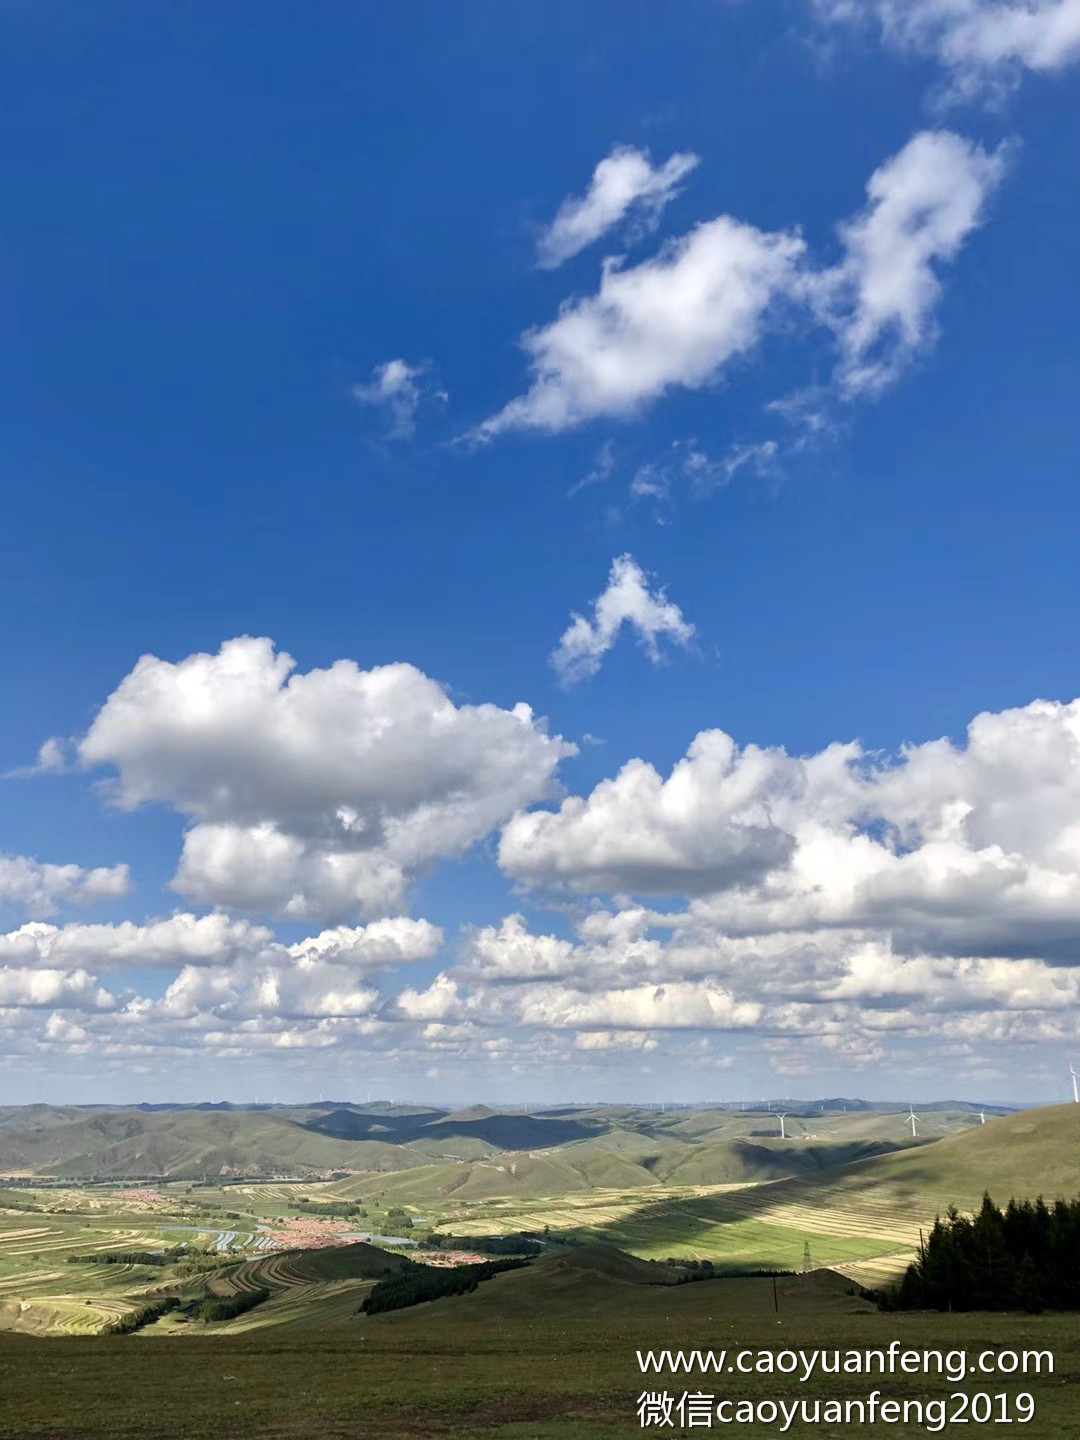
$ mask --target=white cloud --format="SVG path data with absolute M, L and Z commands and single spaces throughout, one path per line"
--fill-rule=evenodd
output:
M 115 1004 L 114 997 L 98 986 L 95 977 L 82 970 L 71 972 L 54 969 L 37 969 L 9 968 L 0 968 L 0 1006 L 35 1008 L 58 1006 L 83 1010 L 110 1009 Z
M 836 328 L 843 356 L 837 380 L 847 396 L 877 391 L 890 382 L 935 337 L 934 316 L 942 291 L 935 267 L 954 258 L 983 217 L 986 201 L 1006 173 L 1006 153 L 1001 149 L 992 154 L 951 131 L 922 132 L 874 173 L 867 185 L 868 203 L 863 212 L 839 227 L 846 254 L 841 265 L 808 278 L 808 287 L 824 319 Z
M 759 1025 L 763 1016 L 761 1004 L 740 1002 L 729 990 L 711 981 L 634 985 L 592 991 L 561 984 L 541 981 L 525 985 L 479 987 L 466 992 L 452 976 L 442 975 L 423 993 L 407 988 L 395 1001 L 395 1013 L 406 1019 L 450 1023 L 474 1023 L 574 1031 L 676 1029 L 752 1029 Z
M 434 398 L 446 401 L 447 397 L 444 391 L 427 386 L 432 367 L 426 362 L 413 366 L 398 357 L 376 366 L 369 382 L 353 386 L 353 396 L 358 402 L 382 409 L 387 419 L 387 437 L 393 439 L 408 439 L 414 435 L 417 412 L 429 388 Z
M 531 389 L 478 428 L 473 438 L 484 441 L 512 429 L 538 429 L 556 433 L 601 416 L 628 418 L 673 387 L 700 388 L 716 380 L 726 363 L 752 349 L 761 335 L 772 303 L 790 289 L 805 247 L 800 237 L 789 233 L 769 234 L 725 216 L 702 224 L 639 266 L 623 269 L 615 258 L 606 260 L 598 294 L 566 302 L 554 323 L 526 333 L 521 343 L 529 355 L 534 378 Z
M 1020 70 L 1055 73 L 1080 59 L 1080 0 L 813 0 L 818 14 L 828 22 L 875 26 L 887 44 L 899 50 L 935 57 L 951 74 L 954 93 L 969 96 L 989 83 L 994 86 L 1014 81 Z
M 553 222 L 538 241 L 538 262 L 541 268 L 554 269 L 608 232 L 632 212 L 646 231 L 654 229 L 663 209 L 678 192 L 679 183 L 699 162 L 699 157 L 691 154 L 673 154 L 662 166 L 654 167 L 648 154 L 633 147 L 618 146 L 596 166 L 587 193 L 581 197 L 569 197 L 563 201 Z
M 560 432 L 600 417 L 630 419 L 674 387 L 697 389 L 716 381 L 730 362 L 749 353 L 785 307 L 803 321 L 825 325 L 836 333 L 841 355 L 834 386 L 847 398 L 879 391 L 933 340 L 941 289 L 937 269 L 953 259 L 982 218 L 987 199 L 1005 175 L 1007 148 L 991 154 L 961 136 L 945 130 L 920 132 L 870 177 L 866 208 L 839 227 L 845 257 L 832 267 L 814 266 L 798 232 L 764 232 L 726 215 L 703 223 L 638 266 L 624 269 L 618 257 L 606 260 L 598 293 L 565 301 L 556 320 L 521 337 L 532 371 L 532 386 L 471 433 L 479 443 L 516 428 Z M 772 463 L 768 441 L 729 456 L 732 465 Z
M 628 1051 L 632 1053 L 648 1052 L 657 1049 L 658 1041 L 646 1032 L 622 1031 L 579 1031 L 575 1037 L 575 1047 L 580 1050 L 593 1051 Z
M 318 1048 L 364 1040 L 387 1028 L 373 1018 L 381 995 L 375 977 L 387 968 L 432 958 L 442 944 L 442 930 L 426 921 L 398 917 L 376 921 L 365 927 L 336 927 L 287 946 L 276 940 L 268 929 L 219 915 L 197 917 L 183 914 L 144 925 L 90 926 L 31 924 L 0 938 L 0 1008 L 0 1015 L 47 1007 L 55 1011 L 40 1032 L 40 1042 L 100 1056 L 189 1050 L 198 1046 L 245 1055 L 261 1049 Z M 121 969 L 152 966 L 177 970 L 159 1001 L 133 995 L 120 1000 L 102 988 L 87 967 Z
M 297 961 L 346 965 L 366 970 L 433 958 L 443 941 L 443 930 L 427 921 L 398 916 L 381 919 L 359 927 L 337 926 L 288 947 L 288 954 Z
M 666 781 L 645 760 L 633 759 L 612 779 L 601 782 L 587 799 L 569 797 L 557 812 L 535 811 L 518 813 L 503 829 L 499 852 L 500 865 L 512 877 L 536 884 L 564 884 L 581 892 L 695 893 L 741 883 L 784 865 L 792 854 L 795 839 L 773 817 L 777 799 L 806 785 L 805 767 L 779 751 L 750 746 L 741 751 L 723 731 L 702 732 Z M 818 767 L 835 763 L 829 755 Z
M 576 748 L 546 733 L 526 704 L 506 711 L 490 704 L 454 706 L 441 686 L 408 664 L 387 665 L 365 672 L 349 660 L 303 674 L 265 638 L 227 641 L 216 655 L 197 653 L 175 664 L 145 655 L 108 699 L 79 747 L 83 764 L 117 768 L 113 799 L 126 809 L 158 800 L 192 819 L 173 886 L 201 903 L 255 909 L 297 918 L 342 918 L 357 910 L 373 915 L 398 909 L 412 878 L 438 859 L 460 855 L 520 807 L 551 793 L 558 762 Z
M 35 764 L 15 768 L 6 772 L 0 773 L 0 779 L 30 778 L 48 774 L 62 774 L 68 769 L 68 742 L 58 737 L 49 737 L 40 746 Z
M 780 449 L 779 444 L 772 439 L 761 442 L 750 442 L 733 445 L 720 466 L 725 484 L 731 482 L 741 469 L 748 468 L 758 476 L 765 476 L 775 469 Z
M 360 979 L 352 969 L 304 958 L 296 963 L 267 963 L 252 971 L 239 967 L 233 970 L 206 970 L 190 967 L 180 972 L 166 992 L 159 1006 L 165 1015 L 178 1018 L 211 1017 L 218 1021 L 339 1018 L 365 1017 L 371 1013 L 379 997 L 378 989 Z
M 153 920 L 141 925 L 129 921 L 113 924 L 57 926 L 36 922 L 0 936 L 0 962 L 70 968 L 88 966 L 98 969 L 130 966 L 171 968 L 182 965 L 221 965 L 262 951 L 273 942 L 271 930 L 220 914 L 199 917 L 181 912 L 166 919 Z
M 616 459 L 614 447 L 611 441 L 607 440 L 599 448 L 592 468 L 568 490 L 568 498 L 571 498 L 582 490 L 596 484 L 602 483 L 609 479 L 616 467 Z
M 597 674 L 604 655 L 615 645 L 624 623 L 632 629 L 651 660 L 656 664 L 660 657 L 658 639 L 663 636 L 684 647 L 689 644 L 694 634 L 694 627 L 685 620 L 678 606 L 667 600 L 663 590 L 650 591 L 646 575 L 628 554 L 613 561 L 607 588 L 594 602 L 592 621 L 576 613 L 552 655 L 551 661 L 562 682 L 568 685 Z
M 68 924 L 60 927 L 35 921 L 0 936 L 0 963 L 59 968 L 87 967 L 112 969 L 128 967 L 230 969 L 269 961 L 302 964 L 333 964 L 365 971 L 433 957 L 442 942 L 442 931 L 428 921 L 401 917 L 382 919 L 360 927 L 337 926 L 286 947 L 277 942 L 270 928 L 231 918 L 221 912 L 199 917 L 186 912 L 140 924 L 129 921 L 98 925 Z
M 986 1044 L 1066 1039 L 1079 1033 L 1080 967 L 1063 969 L 1037 959 L 973 958 L 900 953 L 884 937 L 853 930 L 738 937 L 726 935 L 698 910 L 667 918 L 637 908 L 619 913 L 595 912 L 579 924 L 577 941 L 530 932 L 519 915 L 472 935 L 463 964 L 438 976 L 423 990 L 407 988 L 385 1012 L 396 1021 L 425 1025 L 425 1036 L 527 1031 L 575 1033 L 575 1048 L 590 1050 L 662 1050 L 671 1059 L 671 1031 L 729 1032 L 769 1038 L 767 1044 L 809 1045 L 856 1066 L 911 1042 Z M 708 1065 L 731 1063 L 709 1053 Z
M 61 904 L 68 903 L 79 905 L 123 897 L 130 889 L 129 867 L 125 864 L 87 869 L 74 864 L 58 865 L 45 863 L 23 856 L 0 855 L 0 904 L 18 905 L 36 917 L 52 914 Z
M 632 478 L 629 488 L 629 493 L 633 499 L 650 499 L 666 501 L 670 498 L 671 486 L 669 474 L 653 462 L 640 466 Z
M 966 748 L 941 740 L 907 748 L 893 760 L 866 756 L 858 744 L 834 745 L 809 758 L 751 746 L 740 751 L 723 731 L 703 732 L 665 782 L 644 760 L 634 760 L 585 798 L 571 797 L 556 811 L 517 814 L 503 829 L 499 861 L 508 874 L 532 884 L 559 885 L 581 892 L 696 895 L 690 912 L 710 933 L 744 937 L 854 929 L 879 935 L 894 953 L 1029 959 L 1080 965 L 1080 700 L 1068 705 L 1038 701 L 1026 707 L 977 717 L 969 728 Z
M 762 477 L 775 469 L 780 452 L 778 443 L 772 440 L 732 445 L 723 460 L 715 460 L 693 439 L 676 441 L 658 458 L 640 466 L 632 478 L 629 489 L 632 499 L 651 498 L 664 501 L 670 498 L 675 487 L 686 488 L 696 499 L 708 496 L 718 488 L 731 482 L 741 469 L 747 468 Z

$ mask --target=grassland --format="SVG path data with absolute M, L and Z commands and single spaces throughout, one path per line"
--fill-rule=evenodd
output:
M 529 1270 L 497 1277 L 470 1295 L 380 1317 L 354 1317 L 320 1329 L 264 1330 L 239 1334 L 227 1343 L 210 1337 L 159 1345 L 131 1339 L 63 1338 L 44 1344 L 19 1336 L 0 1336 L 0 1435 L 58 1440 L 180 1440 L 230 1434 L 292 1440 L 316 1435 L 331 1440 L 377 1435 L 402 1440 L 447 1436 L 509 1440 L 608 1440 L 640 1432 L 634 1404 L 645 1385 L 634 1357 L 637 1349 L 746 1347 L 878 1348 L 895 1339 L 912 1348 L 1051 1349 L 1058 1359 L 1054 1377 L 980 1388 L 1034 1393 L 1039 1411 L 1026 1433 L 1040 1440 L 1072 1440 L 1076 1433 L 1076 1387 L 1080 1382 L 1078 1317 L 880 1315 L 824 1275 L 780 1283 L 774 1312 L 771 1281 L 729 1280 L 674 1287 L 640 1286 L 568 1263 L 544 1278 Z M 817 1380 L 812 1393 L 819 1398 L 858 1396 L 875 1387 L 891 1398 L 942 1396 L 957 1387 L 937 1377 L 899 1376 L 871 1382 L 850 1376 Z M 688 1387 L 758 1399 L 800 1396 L 807 1390 L 788 1377 L 754 1375 Z M 829 1426 L 802 1426 L 790 1433 L 822 1440 L 843 1433 Z M 925 1430 L 896 1424 L 887 1433 L 909 1439 Z M 738 1430 L 758 1440 L 778 1428 L 747 1426 Z M 685 1381 L 667 1387 L 681 1394 Z

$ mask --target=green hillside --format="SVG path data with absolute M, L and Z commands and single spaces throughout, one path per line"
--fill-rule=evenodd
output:
M 1080 1106 L 1068 1104 L 1006 1115 L 924 1146 L 884 1155 L 822 1175 L 813 1193 L 855 1198 L 866 1195 L 925 1208 L 956 1204 L 961 1208 L 976 1208 L 985 1190 L 1002 1204 L 1014 1196 L 1072 1196 L 1080 1193 Z
M 765 1111 L 710 1109 L 669 1111 L 611 1105 L 538 1114 L 493 1111 L 481 1106 L 458 1112 L 403 1106 L 327 1104 L 311 1106 L 55 1107 L 40 1105 L 0 1108 L 0 1174 L 79 1179 L 236 1176 L 325 1177 L 342 1172 L 377 1178 L 413 1169 L 419 1172 L 399 1190 L 400 1196 L 429 1204 L 456 1193 L 459 1199 L 570 1194 L 582 1189 L 652 1189 L 664 1184 L 740 1184 L 798 1174 L 867 1153 L 858 1147 L 897 1148 L 912 1143 L 904 1113 L 893 1111 L 807 1109 L 786 1115 L 786 1139 L 780 1140 L 777 1118 Z M 929 1109 L 920 1124 L 920 1140 L 934 1139 L 980 1124 L 969 1109 Z M 362 1177 L 351 1192 L 361 1196 L 372 1192 Z

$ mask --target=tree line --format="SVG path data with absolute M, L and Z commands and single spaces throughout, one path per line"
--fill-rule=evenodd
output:
M 414 1262 L 398 1273 L 377 1283 L 360 1306 L 360 1313 L 373 1314 L 399 1309 L 449 1296 L 472 1292 L 481 1283 L 499 1273 L 529 1265 L 531 1261 L 522 1257 L 451 1267 L 436 1267 Z
M 528 1256 L 540 1254 L 546 1247 L 534 1232 L 519 1232 L 503 1235 L 458 1237 L 444 1232 L 434 1232 L 423 1242 L 430 1248 L 437 1249 L 474 1251 L 483 1254 L 510 1256 Z
M 112 1251 L 68 1256 L 68 1263 L 77 1263 L 106 1265 L 123 1264 L 163 1267 L 171 1264 L 185 1256 L 185 1247 L 174 1247 L 173 1249 L 161 1251 L 134 1250 L 128 1251 Z
M 1045 1309 L 1080 1310 L 1080 1196 L 1070 1201 L 1060 1199 L 1048 1206 L 1044 1200 L 1010 1200 L 1003 1211 L 986 1192 L 978 1213 L 968 1217 L 951 1205 L 943 1218 L 937 1218 L 928 1236 L 921 1240 L 917 1260 L 908 1268 L 897 1290 L 875 1295 L 884 1309 L 984 1310 L 997 1311 L 1021 1309 L 1034 1314 Z

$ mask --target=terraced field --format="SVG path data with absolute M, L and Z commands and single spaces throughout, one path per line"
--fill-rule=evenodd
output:
M 333 1324 L 355 1316 L 364 1296 L 380 1278 L 409 1263 L 362 1243 L 335 1248 L 276 1252 L 238 1263 L 208 1277 L 205 1287 L 210 1294 L 224 1296 L 270 1290 L 270 1299 L 231 1321 L 194 1326 L 182 1317 L 167 1316 L 139 1334 L 154 1338 L 196 1333 L 231 1335 L 275 1326 L 312 1327 Z

